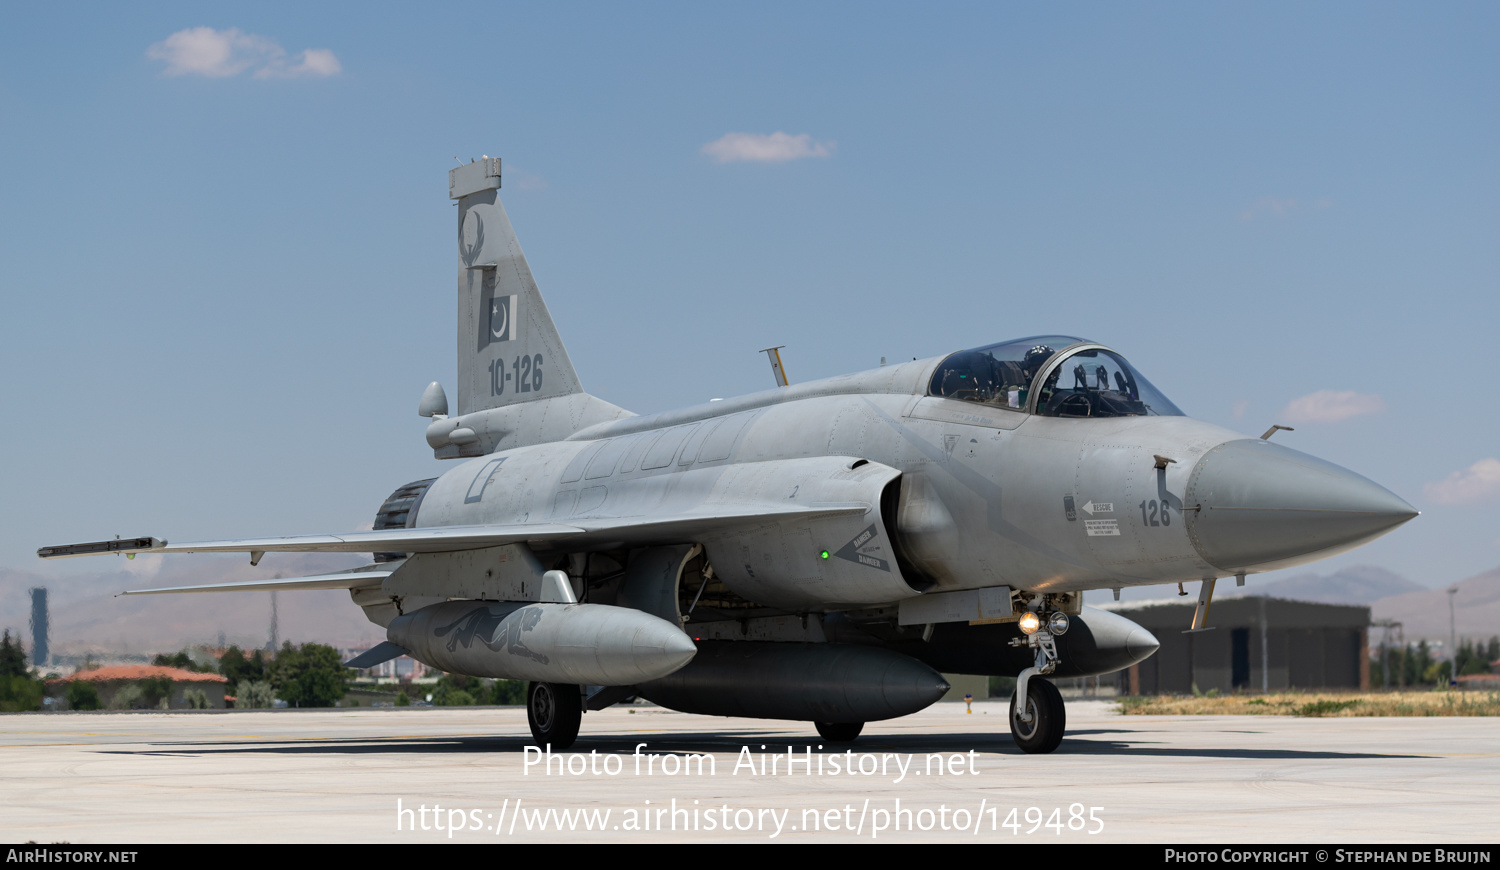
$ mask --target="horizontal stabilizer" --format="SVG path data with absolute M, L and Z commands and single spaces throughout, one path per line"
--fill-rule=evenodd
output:
M 408 650 L 390 641 L 384 641 L 344 664 L 346 668 L 356 669 L 367 669 L 407 654 Z
M 289 578 L 233 582 L 229 583 L 132 590 L 120 594 L 127 595 L 216 592 L 261 591 L 295 591 L 357 588 L 369 585 L 377 585 L 395 570 L 363 570 Z

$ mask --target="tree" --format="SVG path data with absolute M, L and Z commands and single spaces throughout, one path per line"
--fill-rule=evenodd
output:
M 432 696 L 432 702 L 434 706 L 472 706 L 476 704 L 476 700 L 470 692 L 454 688 L 449 684 L 440 683 L 434 689 Z
M 227 678 L 231 685 L 237 685 L 246 681 L 258 682 L 266 680 L 266 664 L 262 653 L 258 648 L 248 658 L 238 646 L 230 646 L 220 659 L 219 673 Z
M 1428 675 L 1433 665 L 1431 654 L 1427 641 L 1423 639 L 1416 646 L 1414 650 L 1409 646 L 1403 660 L 1405 679 L 1405 684 L 1410 685 L 1434 682 L 1437 678 L 1436 674 Z
M 460 674 L 446 674 L 439 679 L 432 692 L 432 702 L 434 706 L 471 706 L 480 702 L 476 699 L 485 693 L 480 680 Z
M 1486 644 L 1465 640 L 1460 643 L 1458 654 L 1459 675 L 1489 674 L 1491 658 Z M 1491 646 L 1496 642 L 1492 637 Z
M 173 689 L 173 681 L 169 678 L 164 676 L 140 679 L 136 684 L 141 691 L 144 699 L 144 706 L 148 708 L 168 708 Z
M 19 637 L 13 641 L 7 628 L 0 640 L 0 677 L 29 676 L 29 670 L 26 659 L 24 648 Z
M 40 710 L 45 691 L 43 684 L 32 676 L 27 664 L 24 648 L 20 639 L 12 640 L 7 629 L 0 640 L 0 712 L 22 712 Z
M 507 706 L 524 705 L 526 701 L 526 682 L 518 680 L 497 680 L 492 688 L 492 692 L 488 703 Z
M 97 688 L 92 682 L 87 680 L 76 679 L 69 682 L 67 693 L 67 702 L 70 710 L 97 710 L 100 706 L 100 698 Z
M 271 666 L 271 681 L 278 697 L 297 707 L 330 707 L 347 693 L 348 673 L 336 651 L 328 645 L 308 643 L 296 649 L 287 641 L 276 656 Z
M 0 712 L 26 712 L 40 710 L 45 690 L 41 682 L 24 675 L 22 676 L 0 676 Z
M 185 649 L 171 655 L 163 654 L 156 654 L 152 665 L 176 668 L 196 672 L 213 673 L 214 669 L 207 665 L 199 665 Z

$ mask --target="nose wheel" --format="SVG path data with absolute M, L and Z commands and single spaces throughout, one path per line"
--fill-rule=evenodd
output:
M 566 750 L 575 742 L 580 728 L 582 713 L 582 697 L 578 687 L 571 685 L 537 682 L 533 682 L 529 684 L 527 698 L 528 720 L 531 732 L 539 747 L 549 747 L 556 751 Z
M 1009 713 L 1011 731 L 1016 744 L 1025 752 L 1031 754 L 1050 753 L 1060 745 L 1066 726 L 1065 704 L 1059 691 L 1049 680 L 1034 678 L 1029 681 L 1024 710 L 1027 715 L 1023 718 L 1017 704 L 1018 695 L 1012 695 Z

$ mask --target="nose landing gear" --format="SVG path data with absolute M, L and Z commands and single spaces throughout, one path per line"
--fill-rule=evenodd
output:
M 1012 646 L 1027 646 L 1035 651 L 1035 665 L 1025 669 L 1018 675 L 1016 688 L 1010 703 L 1009 718 L 1012 735 L 1017 745 L 1025 752 L 1031 754 L 1052 752 L 1060 745 L 1066 726 L 1065 706 L 1059 690 L 1046 679 L 1034 679 L 1054 672 L 1059 661 L 1054 637 L 1066 633 L 1068 626 L 1067 615 L 1054 611 L 1044 620 L 1033 613 L 1024 614 L 1019 625 L 1026 636 L 1011 641 Z

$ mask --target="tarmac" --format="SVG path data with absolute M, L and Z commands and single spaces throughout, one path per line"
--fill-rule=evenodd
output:
M 1298 718 L 1218 716 L 1122 716 L 1109 701 L 1071 700 L 1068 736 L 1055 754 L 1028 757 L 1015 747 L 1005 726 L 1005 702 L 943 703 L 902 719 L 869 724 L 854 744 L 825 745 L 808 723 L 693 716 L 649 706 L 620 706 L 585 715 L 581 737 L 569 751 L 548 756 L 531 745 L 524 708 L 430 708 L 144 713 L 13 714 L 0 716 L 0 837 L 11 842 L 95 844 L 234 842 L 631 842 L 744 841 L 951 842 L 964 839 L 1036 844 L 1090 842 L 1269 844 L 1493 843 L 1500 838 L 1500 726 L 1491 718 Z

